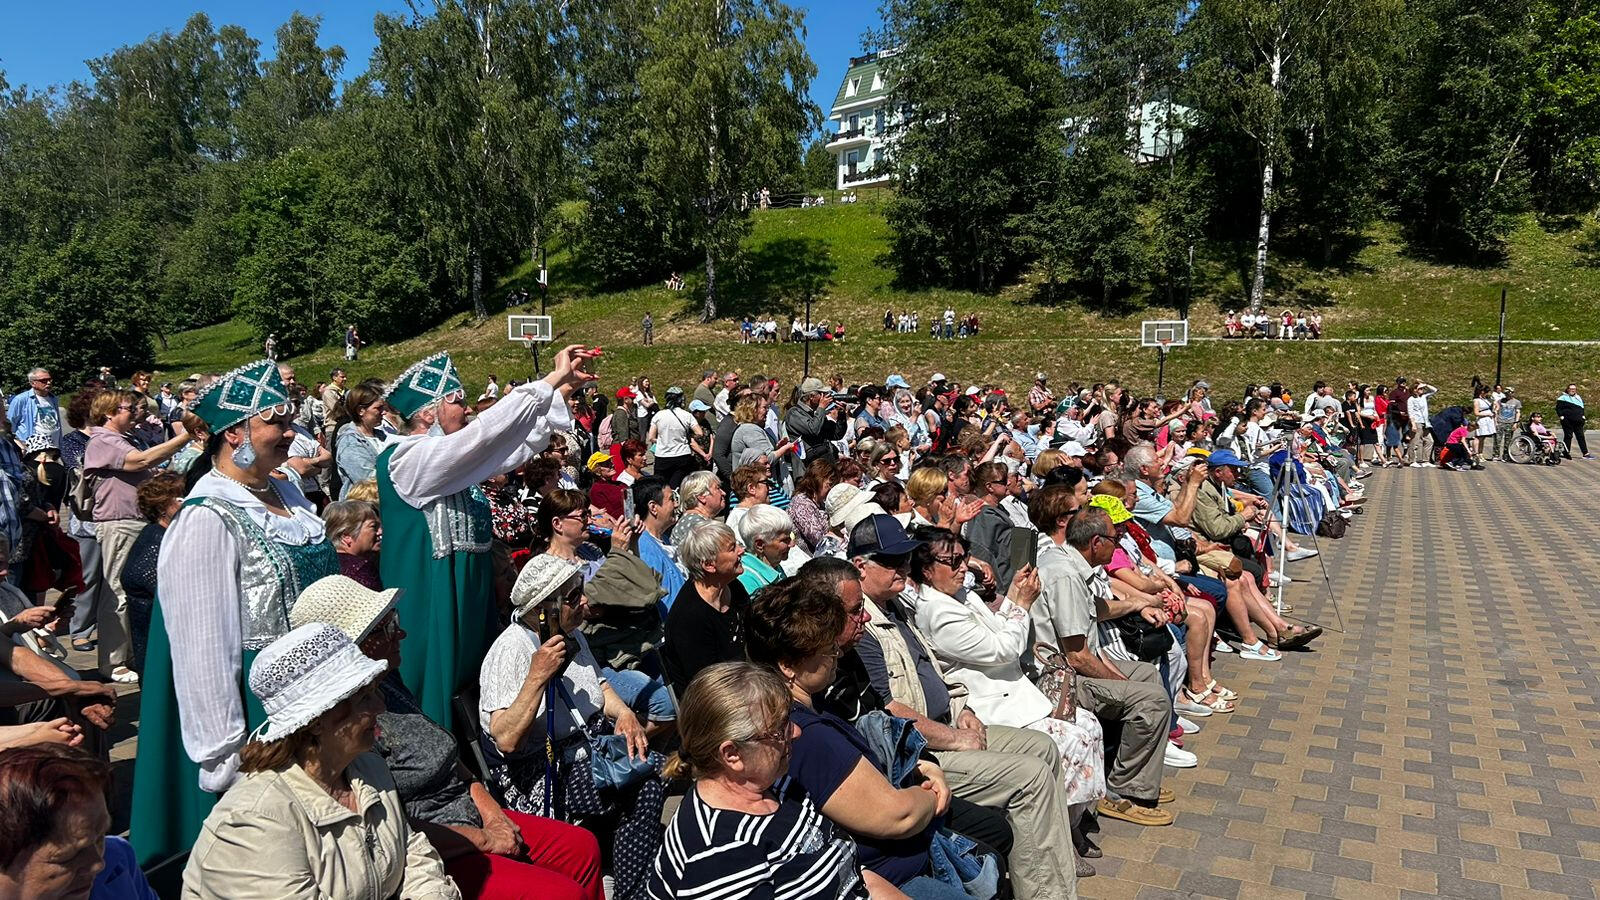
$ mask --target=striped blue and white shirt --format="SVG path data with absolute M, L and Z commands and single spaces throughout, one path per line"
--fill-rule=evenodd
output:
M 852 839 L 821 814 L 801 788 L 785 776 L 772 789 L 780 801 L 777 811 L 764 816 L 714 808 L 701 799 L 697 790 L 690 790 L 666 830 L 647 889 L 651 900 L 858 900 L 867 897 Z

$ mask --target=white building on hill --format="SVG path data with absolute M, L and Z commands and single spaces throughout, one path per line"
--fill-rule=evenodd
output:
M 891 148 L 890 129 L 895 120 L 881 62 L 896 52 L 889 49 L 852 58 L 831 109 L 829 119 L 837 124 L 837 131 L 826 147 L 836 158 L 836 188 L 842 189 L 883 184 L 891 180 L 887 155 Z

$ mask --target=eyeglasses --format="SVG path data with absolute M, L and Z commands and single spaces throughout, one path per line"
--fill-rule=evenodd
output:
M 960 569 L 964 568 L 970 558 L 970 554 L 963 554 L 952 556 L 937 556 L 931 557 L 936 561 L 953 569 Z
M 782 748 L 792 742 L 793 731 L 790 716 L 785 716 L 781 723 L 776 727 L 767 731 L 743 740 L 737 743 L 762 743 L 775 744 Z
M 132 411 L 136 409 L 136 405 L 124 404 L 120 404 L 115 408 L 120 411 Z
M 868 557 L 868 562 L 881 568 L 902 572 L 910 572 L 910 555 L 874 555 Z
M 391 611 L 367 634 L 369 638 L 378 637 L 389 639 L 394 638 L 400 630 L 398 613 Z
M 43 384 L 49 384 L 53 383 L 53 378 L 47 378 L 40 378 L 32 379 L 34 383 Z

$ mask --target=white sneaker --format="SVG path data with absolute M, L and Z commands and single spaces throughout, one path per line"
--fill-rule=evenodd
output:
M 1419 462 L 1413 462 L 1409 464 L 1409 468 L 1422 468 L 1424 464 Z
M 1194 754 L 1176 746 L 1168 740 L 1164 754 L 1164 761 L 1165 765 L 1177 768 L 1195 768 L 1198 764 L 1198 757 Z
M 1201 726 L 1182 715 L 1178 716 L 1178 723 L 1184 734 L 1193 734 L 1201 731 Z
M 1286 561 L 1297 561 L 1312 558 L 1319 555 L 1319 551 L 1311 548 L 1302 547 L 1289 551 L 1286 555 Z
M 1427 468 L 1437 468 L 1437 464 L 1435 464 L 1430 462 L 1426 462 L 1421 464 L 1422 467 Z
M 1182 716 L 1192 716 L 1196 718 L 1202 718 L 1211 716 L 1213 711 L 1202 705 L 1190 701 L 1180 692 L 1173 704 L 1175 711 L 1181 714 L 1179 718 L 1181 727 L 1187 720 Z M 1190 722 L 1188 723 L 1193 726 L 1192 730 L 1186 729 L 1185 733 L 1191 733 L 1199 728 Z
M 1354 513 L 1352 509 L 1341 509 L 1337 511 L 1342 518 L 1348 520 L 1353 518 Z
M 1276 587 L 1287 584 L 1293 583 L 1293 579 L 1281 572 L 1275 571 L 1268 574 L 1268 582 L 1271 587 Z

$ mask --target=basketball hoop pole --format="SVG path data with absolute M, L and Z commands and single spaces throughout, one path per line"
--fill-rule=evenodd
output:
M 1164 401 L 1164 396 L 1162 388 L 1164 380 L 1164 368 L 1165 358 L 1167 351 L 1167 342 L 1162 342 L 1158 347 L 1158 383 L 1156 393 L 1156 399 Z

